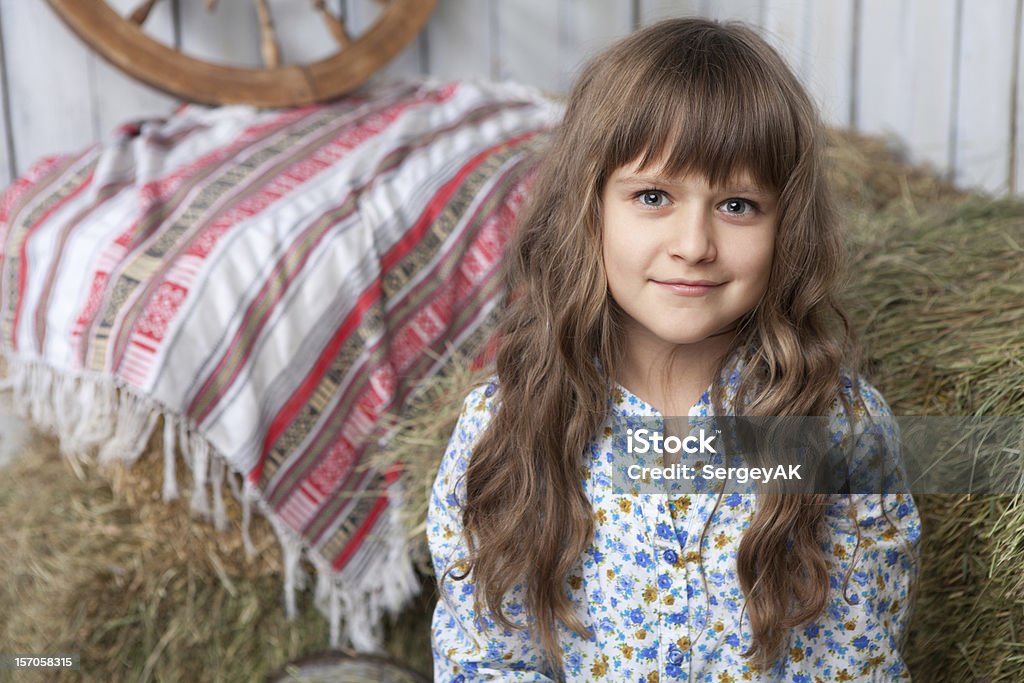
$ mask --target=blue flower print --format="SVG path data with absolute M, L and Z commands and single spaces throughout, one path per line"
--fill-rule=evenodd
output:
M 613 421 L 608 419 L 582 453 L 579 484 L 594 513 L 594 537 L 567 574 L 566 591 L 586 632 L 579 634 L 560 622 L 555 626 L 564 655 L 564 683 L 604 683 L 685 680 L 707 682 L 751 680 L 757 682 L 834 680 L 844 670 L 866 680 L 905 680 L 910 676 L 897 648 L 906 627 L 920 520 L 911 495 L 850 495 L 828 500 L 824 512 L 822 548 L 828 562 L 829 593 L 826 611 L 808 624 L 791 630 L 778 665 L 762 671 L 751 670 L 743 653 L 750 644 L 735 556 L 757 506 L 757 492 L 731 492 L 719 498 L 716 493 L 628 497 L 613 492 L 614 465 Z M 429 502 L 427 533 L 440 595 L 435 608 L 432 643 L 435 680 L 474 683 L 493 679 L 549 680 L 553 678 L 532 630 L 496 628 L 491 614 L 475 614 L 475 577 L 465 574 L 468 551 L 461 522 L 465 499 L 465 473 L 475 445 L 489 424 L 500 398 L 501 383 L 493 382 L 470 393 L 442 461 Z M 879 442 L 860 436 L 865 416 L 885 418 L 892 413 L 874 388 L 862 381 L 846 383 L 844 402 L 838 395 L 829 413 L 840 450 L 865 449 L 849 454 L 857 463 L 874 457 Z M 639 429 L 658 419 L 658 411 L 622 387 L 616 387 L 608 403 L 609 413 Z M 519 582 L 503 597 L 504 612 L 518 623 L 530 625 L 524 582 Z M 723 408 L 728 415 L 736 395 L 737 367 L 732 366 L 717 380 L 723 390 Z M 708 391 L 689 414 L 712 415 Z M 663 655 L 669 652 L 686 657 L 676 662 Z M 882 442 L 897 435 L 883 429 Z M 853 415 L 846 416 L 844 405 L 853 406 Z M 851 531 L 851 515 L 859 526 Z

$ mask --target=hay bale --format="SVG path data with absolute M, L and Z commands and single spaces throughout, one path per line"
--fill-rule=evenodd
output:
M 1024 416 L 1024 203 L 956 193 L 934 196 L 906 192 L 876 211 L 864 211 L 859 204 L 846 204 L 853 256 L 848 302 L 879 386 L 898 415 Z M 922 574 L 906 653 L 914 677 L 947 681 L 1018 681 L 1024 666 L 1024 499 L 1019 497 L 918 495 L 922 518 Z
M 307 607 L 303 618 L 291 624 L 285 620 L 276 537 L 265 523 L 253 524 L 252 534 L 258 555 L 246 562 L 239 533 L 218 533 L 207 522 L 191 519 L 186 500 L 165 505 L 160 499 L 159 457 L 148 458 L 135 472 L 101 473 L 86 467 L 84 481 L 77 478 L 51 439 L 40 437 L 32 441 L 31 450 L 5 470 L 0 492 L 0 518 L 19 520 L 18 524 L 0 525 L 0 576 L 4 577 L 0 591 L 0 652 L 79 652 L 82 671 L 57 676 L 56 680 L 253 680 L 312 647 L 320 647 L 327 639 L 326 624 Z
M 926 169 L 908 166 L 880 140 L 833 130 L 829 150 L 834 165 L 833 178 L 848 234 L 852 259 L 846 298 L 855 329 L 860 330 L 868 369 L 897 415 L 1024 415 L 1024 204 L 1014 200 L 999 200 L 959 191 Z M 950 681 L 1016 681 L 1024 667 L 1024 498 L 984 496 L 918 495 L 923 528 L 920 582 L 905 655 L 915 679 Z M 440 383 L 429 390 L 430 399 L 409 413 L 389 455 L 406 463 L 405 476 L 410 493 L 409 526 L 420 556 L 426 555 L 424 524 L 427 497 L 443 451 L 471 382 L 467 375 L 462 382 Z
M 129 471 L 118 465 L 104 471 L 85 467 L 85 479 L 77 478 L 51 438 L 37 436 L 26 453 L 3 471 L 0 481 L 0 518 L 19 522 L 0 527 L 0 652 L 48 653 L 77 652 L 81 654 L 81 671 L 40 674 L 40 680 L 111 681 L 180 680 L 255 681 L 303 654 L 323 649 L 328 640 L 328 624 L 313 606 L 310 590 L 299 594 L 299 618 L 289 623 L 283 606 L 282 567 L 277 539 L 266 520 L 254 515 L 250 531 L 257 555 L 247 559 L 239 531 L 240 508 L 227 489 L 224 493 L 231 523 L 228 532 L 217 532 L 209 522 L 191 517 L 187 497 L 168 504 L 161 500 L 162 457 L 151 451 Z M 422 669 L 430 667 L 429 636 L 424 646 L 421 628 L 413 630 L 392 625 L 399 656 Z M 402 643 L 427 654 L 410 658 Z M 421 601 L 416 613 L 430 611 Z
M 131 471 L 104 474 L 87 469 L 80 481 L 56 453 L 54 442 L 41 440 L 0 478 L 0 517 L 20 521 L 0 528 L 0 652 L 79 651 L 83 671 L 58 680 L 256 680 L 299 656 L 320 650 L 327 643 L 327 627 L 306 593 L 299 596 L 300 618 L 287 623 L 282 605 L 281 564 L 275 538 L 263 520 L 254 519 L 252 534 L 259 556 L 247 561 L 237 529 L 239 512 L 231 496 L 225 495 L 233 528 L 224 534 L 190 517 L 187 499 L 168 505 L 160 501 L 161 459 L 150 452 Z M 878 140 L 834 132 L 830 149 L 853 254 L 849 303 L 876 381 L 898 414 L 1024 415 L 1022 284 L 1024 280 L 1024 207 L 1015 201 L 996 201 L 956 191 L 927 171 L 907 167 Z M 1024 664 L 1024 506 L 1021 499 L 954 496 L 919 496 L 924 526 L 921 583 L 906 654 L 913 674 L 921 679 L 1014 681 Z M 424 531 L 427 495 L 465 394 L 481 376 L 463 368 L 433 382 L 398 424 L 390 449 L 373 457 L 377 464 L 401 462 L 410 503 L 405 511 L 416 562 L 425 576 L 424 595 L 389 628 L 389 653 L 427 675 L 430 670 L 430 616 L 435 598 Z

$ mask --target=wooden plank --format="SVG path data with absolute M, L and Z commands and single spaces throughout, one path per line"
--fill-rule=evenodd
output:
M 973 3 L 961 13 L 960 35 L 959 83 L 955 122 L 956 128 L 953 153 L 956 182 L 963 187 L 975 187 L 999 194 L 1009 191 L 1009 150 L 1012 138 L 1011 103 L 1013 68 L 1017 55 L 1013 54 L 1016 0 L 989 0 L 983 3 Z
M 585 62 L 618 39 L 630 33 L 633 19 L 630 4 L 619 0 L 561 0 L 560 7 L 562 13 L 559 50 L 561 55 L 560 88 L 563 92 L 569 89 Z
M 702 0 L 640 0 L 640 8 L 639 17 L 641 25 L 649 24 L 662 19 L 684 16 L 701 16 Z
M 1021 5 L 1018 5 L 1018 11 L 1015 23 L 1014 33 L 1015 37 L 1015 50 L 1018 56 L 1016 79 L 1016 99 L 1014 139 L 1013 182 L 1011 190 L 1014 194 L 1019 196 L 1024 195 L 1024 18 Z
M 194 0 L 183 0 L 179 5 L 179 15 L 182 51 L 197 58 L 229 66 L 254 67 L 262 66 L 262 58 L 260 54 L 259 23 L 254 0 L 220 0 L 212 13 L 207 11 L 205 2 Z
M 808 0 L 765 0 L 763 16 L 763 34 L 767 41 L 779 51 L 803 82 L 807 83 L 812 70 L 812 55 L 810 47 L 810 31 L 809 27 L 810 13 Z
M 929 163 L 944 173 L 948 169 L 950 157 L 950 133 L 953 84 L 956 0 L 863 0 L 858 52 L 858 77 L 855 89 L 854 114 L 857 128 L 865 132 L 892 135 L 909 150 L 911 160 Z
M 264 64 L 260 51 L 260 35 L 258 15 L 255 0 L 219 0 L 213 13 L 207 10 L 205 0 L 179 0 L 182 47 L 188 54 L 220 64 L 235 66 L 258 67 Z M 268 0 L 268 6 L 281 52 L 282 63 L 309 63 L 326 57 L 338 50 L 338 45 L 326 24 L 314 10 L 311 0 Z M 346 13 L 345 0 L 327 0 L 326 7 L 334 15 L 343 17 Z
M 558 3 L 547 0 L 522 0 L 515 2 L 500 2 L 497 7 L 498 11 L 497 21 L 499 34 L 498 49 L 499 70 L 498 77 L 531 84 L 552 93 L 560 92 L 563 80 L 559 75 L 560 56 L 559 51 L 560 12 Z
M 24 173 L 33 162 L 45 155 L 72 152 L 97 139 L 97 126 L 91 93 L 92 72 L 96 62 L 82 42 L 68 30 L 45 3 L 5 0 L 3 4 L 4 44 L 8 77 L 8 97 L 11 105 L 9 126 L 15 143 L 16 174 Z
M 132 79 L 99 58 L 95 68 L 92 92 L 98 127 L 101 138 L 107 138 L 116 127 L 124 122 L 150 117 L 168 115 L 177 104 L 178 100 Z M 144 25 L 147 34 L 168 45 L 173 45 L 175 40 L 174 19 L 171 3 L 165 0 L 155 6 Z M 109 5 L 123 15 L 127 15 L 138 6 L 140 0 L 107 0 Z
M 492 78 L 492 66 L 496 66 L 496 41 L 492 40 L 491 26 L 497 17 L 494 0 L 440 0 L 426 28 L 429 51 L 428 61 L 431 75 L 444 79 Z
M 424 42 L 423 31 L 412 41 L 391 61 L 377 72 L 373 77 L 377 80 L 412 79 L 421 77 L 426 74 L 426 46 Z M 348 22 L 352 29 L 354 34 L 360 35 L 372 26 L 381 11 L 381 5 L 375 0 L 348 0 L 346 10 Z
M 309 0 L 271 0 L 269 6 L 272 13 L 277 34 L 281 45 L 284 63 L 307 63 L 323 59 L 336 52 L 339 48 L 326 23 L 313 8 L 313 3 Z M 325 8 L 337 17 L 345 13 L 341 2 L 328 0 L 325 4 Z
M 824 120 L 832 126 L 849 127 L 853 85 L 852 80 L 853 22 L 854 0 L 832 0 L 824 3 L 814 1 L 807 6 L 807 18 L 810 28 L 806 36 L 809 59 L 803 80 L 817 104 Z
M 765 6 L 763 0 L 700 0 L 698 11 L 701 16 L 722 21 L 740 21 L 758 27 L 764 19 Z
M 4 29 L 3 16 L 3 3 L 0 3 L 0 189 L 7 187 L 16 174 L 16 160 L 14 156 L 13 140 L 10 132 L 8 120 L 7 80 L 7 71 L 4 56 L 5 52 L 3 34 Z

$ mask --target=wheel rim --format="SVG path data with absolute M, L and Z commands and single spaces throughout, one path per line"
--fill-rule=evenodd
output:
M 391 0 L 369 29 L 343 49 L 317 62 L 268 68 L 242 68 L 214 64 L 181 53 L 148 36 L 141 28 L 112 9 L 102 0 L 47 0 L 57 14 L 80 38 L 117 68 L 155 88 L 187 100 L 209 104 L 249 104 L 265 107 L 282 107 L 314 103 L 337 98 L 361 84 L 381 66 L 396 56 L 421 30 L 435 6 L 436 0 Z

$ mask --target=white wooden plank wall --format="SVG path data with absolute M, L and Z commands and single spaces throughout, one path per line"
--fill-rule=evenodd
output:
M 889 136 L 916 161 L 927 163 L 965 187 L 1024 194 L 1024 56 L 1021 49 L 1023 0 L 489 0 L 438 0 L 438 7 L 425 31 L 382 71 L 380 78 L 414 77 L 515 79 L 554 93 L 565 93 L 585 59 L 636 27 L 670 16 L 699 15 L 723 20 L 738 19 L 756 26 L 785 56 L 810 89 L 830 124 Z M 44 155 L 70 151 L 105 137 L 122 121 L 169 113 L 176 101 L 128 79 L 88 51 L 53 15 L 43 0 L 0 0 L 0 186 Z M 260 65 L 258 23 L 252 0 L 221 0 L 211 15 L 202 0 L 165 0 L 159 3 L 145 26 L 152 35 L 193 55 L 242 66 Z M 335 50 L 333 39 L 309 9 L 309 0 L 269 0 L 286 61 L 312 61 Z M 328 7 L 344 17 L 355 33 L 371 25 L 380 9 L 375 0 L 327 0 Z M 124 13 L 135 7 L 140 0 L 107 0 Z
M 959 64 L 959 90 L 954 129 L 953 160 L 956 181 L 969 186 L 980 186 L 992 191 L 1004 191 L 1009 184 L 1011 158 L 1005 152 L 1011 148 L 1014 86 L 1013 75 L 1017 56 L 1013 54 L 1015 16 L 1020 0 L 985 0 L 986 11 L 982 13 L 967 10 L 970 3 L 964 3 L 960 11 L 961 45 Z
M 3 44 L 3 29 L 2 14 L 0 14 L 0 187 L 6 187 L 10 182 L 16 171 L 15 162 L 10 152 L 12 142 L 8 120 L 9 116 L 9 110 L 7 100 L 6 65 L 4 56 L 5 52 Z

